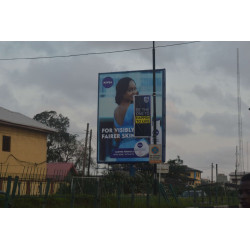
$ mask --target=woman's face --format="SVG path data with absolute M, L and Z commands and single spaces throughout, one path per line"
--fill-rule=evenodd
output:
M 129 83 L 129 84 L 128 88 L 123 97 L 124 100 L 127 101 L 133 102 L 133 97 L 134 95 L 138 95 L 138 92 L 134 81 L 131 80 Z

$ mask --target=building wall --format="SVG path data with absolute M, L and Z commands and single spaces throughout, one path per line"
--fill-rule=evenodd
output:
M 197 171 L 189 171 L 188 174 L 189 174 L 188 177 L 190 179 L 189 184 L 190 185 L 194 186 L 201 185 L 201 173 Z
M 218 174 L 217 177 L 217 182 L 220 183 L 226 183 L 227 181 L 227 176 L 223 174 Z
M 30 176 L 35 175 L 41 175 L 46 176 L 46 166 L 47 144 L 47 134 L 38 131 L 34 131 L 22 128 L 12 127 L 4 125 L 0 125 L 0 172 L 9 174 L 28 175 Z M 10 152 L 6 152 L 2 150 L 3 136 L 11 136 L 11 141 Z
M 243 171 L 245 172 L 237 172 L 237 174 L 235 177 L 235 172 L 229 174 L 230 178 L 230 181 L 231 183 L 239 185 L 242 177 L 245 175 L 250 173 L 250 172 Z

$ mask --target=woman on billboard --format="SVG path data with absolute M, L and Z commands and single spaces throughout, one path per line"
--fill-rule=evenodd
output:
M 133 97 L 134 95 L 138 95 L 138 93 L 134 80 L 128 77 L 126 77 L 119 80 L 116 86 L 116 93 L 115 100 L 118 105 L 114 112 L 114 119 L 115 127 L 121 127 L 125 125 L 129 126 L 133 129 L 133 120 L 134 112 L 133 101 Z
M 116 139 L 116 144 L 117 142 L 116 148 L 120 148 L 119 155 L 120 156 L 116 155 L 117 158 L 124 159 L 126 162 L 126 158 L 130 158 L 145 157 L 148 153 L 148 144 L 145 139 L 140 140 L 134 137 L 134 108 L 133 99 L 134 95 L 138 95 L 139 94 L 134 80 L 130 77 L 126 77 L 119 80 L 116 86 L 116 93 L 115 100 L 118 105 L 114 112 L 114 129 L 117 134 L 119 134 L 119 138 Z

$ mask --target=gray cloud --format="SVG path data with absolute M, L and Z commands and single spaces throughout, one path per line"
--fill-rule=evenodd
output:
M 156 68 L 166 68 L 166 98 L 167 102 L 166 127 L 167 157 L 175 157 L 179 155 L 192 167 L 200 168 L 209 167 L 212 161 L 219 160 L 224 167 L 234 163 L 234 150 L 237 143 L 237 119 L 236 48 L 240 47 L 241 90 L 242 98 L 243 135 L 245 139 L 250 138 L 250 113 L 248 109 L 250 102 L 249 86 L 250 74 L 248 68 L 250 57 L 250 43 L 242 42 L 203 42 L 195 44 L 156 49 Z M 72 132 L 84 132 L 87 121 L 96 133 L 97 105 L 97 91 L 98 73 L 131 70 L 152 69 L 152 49 L 121 53 L 56 59 L 29 60 L 23 61 L 0 61 L 0 106 L 22 113 L 31 117 L 45 110 L 54 110 L 70 118 Z M 0 42 L 1 58 L 46 56 L 108 51 L 152 46 L 152 42 L 148 41 L 126 42 Z M 175 43 L 176 42 L 156 42 L 156 46 Z M 229 158 L 229 152 L 233 155 Z
M 177 109 L 173 101 L 169 101 L 168 100 L 166 108 L 167 107 L 166 113 L 167 111 L 166 122 L 166 132 L 167 136 L 172 135 L 178 136 L 182 136 L 195 133 L 194 132 L 192 127 L 194 123 L 195 123 L 197 119 L 195 115 L 192 113 L 188 111 L 184 113 L 180 113 Z
M 209 105 L 213 106 L 217 106 L 220 105 L 220 107 L 223 107 L 232 111 L 237 111 L 237 94 L 236 90 L 235 93 L 234 97 L 231 93 L 227 93 L 224 89 L 224 93 L 223 94 L 222 90 L 215 85 L 211 84 L 207 86 L 197 85 L 196 84 L 192 90 L 193 93 L 203 101 L 206 101 Z M 242 103 L 242 109 L 246 109 L 247 105 L 243 102 Z
M 211 129 L 211 132 L 218 136 L 225 136 L 232 137 L 237 136 L 237 126 L 238 116 L 227 113 L 205 113 L 201 118 L 200 120 L 202 125 L 207 128 Z
M 0 106 L 1 106 L 8 109 L 8 107 L 11 107 L 13 109 L 17 109 L 18 105 L 18 100 L 16 100 L 11 89 L 5 84 L 1 85 L 0 86 Z
M 166 130 L 167 137 L 169 135 L 182 136 L 187 135 L 191 133 L 193 133 L 192 129 L 186 124 L 182 121 L 177 119 L 167 119 Z

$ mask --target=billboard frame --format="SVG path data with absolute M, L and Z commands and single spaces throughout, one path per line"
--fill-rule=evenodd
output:
M 140 72 L 145 72 L 152 73 L 153 76 L 153 71 L 154 70 L 150 69 L 148 70 L 142 70 L 122 71 L 106 72 L 98 73 L 98 91 L 97 122 L 97 155 L 97 163 L 100 164 L 111 164 L 109 165 L 118 164 L 132 164 L 149 162 L 149 160 L 147 161 L 142 162 L 135 161 L 131 161 L 125 162 L 127 161 L 121 162 L 105 161 L 101 161 L 98 159 L 100 148 L 99 150 L 100 142 L 98 143 L 100 136 L 99 114 L 99 104 L 100 82 L 100 76 L 103 74 L 126 74 Z M 162 131 L 162 162 L 165 162 L 166 153 L 166 69 L 162 68 L 160 69 L 155 69 L 155 73 L 160 72 L 162 72 L 162 88 L 161 92 L 162 96 L 161 95 L 162 101 L 162 105 L 161 103 L 162 109 L 162 120 L 161 118 L 162 125 L 161 123 Z M 152 98 L 153 96 L 153 89 L 151 94 L 150 92 L 149 94 Z M 152 84 L 152 89 L 153 87 L 153 82 Z

